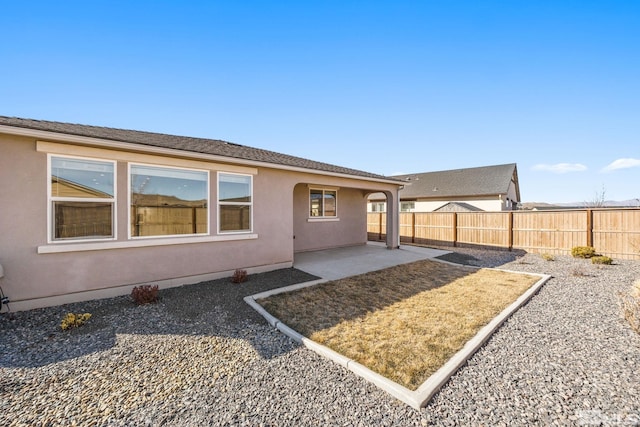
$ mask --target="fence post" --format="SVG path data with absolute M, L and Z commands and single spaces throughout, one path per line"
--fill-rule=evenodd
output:
M 456 247 L 457 245 L 457 213 L 455 212 L 453 212 L 453 225 L 452 223 L 453 231 L 453 247 Z
M 416 224 L 415 217 L 416 213 L 414 212 L 412 212 L 412 216 L 411 231 L 411 239 L 412 243 L 415 243 L 415 222 Z
M 192 232 L 193 234 L 197 234 L 197 214 L 196 209 L 198 209 L 194 206 L 193 208 L 192 206 Z
M 378 225 L 379 233 L 378 240 L 381 241 L 382 239 L 382 213 L 381 211 L 378 215 Z
M 586 235 L 587 246 L 593 246 L 593 210 L 591 209 L 587 209 L 586 214 L 587 212 L 587 237 Z
M 513 212 L 509 210 L 508 217 L 508 250 L 512 252 L 513 244 Z

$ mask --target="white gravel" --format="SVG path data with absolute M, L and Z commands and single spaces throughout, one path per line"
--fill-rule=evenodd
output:
M 458 248 L 456 252 L 477 258 L 466 260 L 470 264 L 544 273 L 554 276 L 529 303 L 508 320 L 479 352 L 447 383 L 426 408 L 419 411 L 411 409 L 355 375 L 289 340 L 244 306 L 243 296 L 310 278 L 292 269 L 252 277 L 245 285 L 231 285 L 224 280 L 163 291 L 160 304 L 136 307 L 125 297 L 63 306 L 0 317 L 0 425 L 245 425 L 249 426 L 318 425 L 362 426 L 489 425 L 640 425 L 639 377 L 640 367 L 640 339 L 620 317 L 616 294 L 640 278 L 640 261 L 617 261 L 615 265 L 598 267 L 586 261 L 557 256 L 556 261 L 544 261 L 538 255 Z M 70 332 L 60 332 L 59 322 L 67 311 L 93 313 L 87 325 Z

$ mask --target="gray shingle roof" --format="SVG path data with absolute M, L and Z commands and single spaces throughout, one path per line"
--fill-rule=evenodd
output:
M 287 166 L 374 179 L 394 180 L 385 176 L 288 155 L 266 150 L 241 145 L 219 140 L 171 135 L 149 132 L 76 124 L 0 116 L 0 125 L 50 132 L 87 137 L 119 142 L 146 145 L 151 146 L 226 157 L 236 159 L 255 161 L 277 165 Z
M 467 203 L 461 202 L 450 202 L 434 210 L 437 212 L 479 212 L 484 210 L 482 209 Z
M 413 174 L 392 176 L 411 184 L 404 187 L 400 193 L 401 199 L 420 198 L 433 198 L 494 195 L 507 193 L 512 178 L 514 177 L 519 198 L 516 163 L 499 165 L 450 170 Z

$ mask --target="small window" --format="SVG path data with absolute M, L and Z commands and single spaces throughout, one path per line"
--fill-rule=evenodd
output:
M 52 241 L 80 239 L 114 239 L 115 185 L 115 162 L 66 157 L 50 156 L 50 185 L 49 192 L 51 219 L 51 237 Z
M 410 212 L 414 210 L 415 208 L 415 202 L 401 202 L 400 207 L 400 211 L 403 212 Z
M 337 190 L 310 189 L 310 217 L 337 217 Z
M 219 173 L 218 178 L 218 225 L 220 233 L 243 232 L 250 232 L 252 229 L 252 176 L 226 173 Z
M 130 237 L 143 237 L 208 234 L 208 172 L 204 171 L 144 165 L 130 165 Z
M 371 204 L 371 212 L 385 212 L 386 210 L 386 204 L 383 202 L 374 202 L 372 203 Z

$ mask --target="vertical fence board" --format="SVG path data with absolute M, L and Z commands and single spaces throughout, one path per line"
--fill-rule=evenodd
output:
M 400 233 L 402 242 L 429 245 L 451 246 L 458 242 L 463 244 L 521 249 L 534 253 L 569 254 L 574 246 L 586 246 L 591 240 L 597 252 L 617 259 L 640 259 L 640 209 L 580 209 L 578 210 L 551 211 L 475 212 L 438 212 L 400 213 Z M 370 240 L 384 239 L 386 231 L 386 214 L 369 213 L 367 223 L 368 236 Z
M 632 210 L 599 210 L 593 212 L 593 236 L 594 246 L 598 252 L 615 258 L 626 259 L 637 259 L 640 252 L 640 212 Z
M 415 228 L 414 237 L 415 243 L 421 244 L 444 245 L 451 245 L 453 242 L 453 217 L 451 213 L 439 212 L 431 212 L 427 213 L 414 213 Z
M 587 244 L 587 217 L 584 210 L 574 211 L 547 211 L 525 212 L 514 212 L 513 246 L 531 252 L 538 253 L 561 254 L 570 254 L 571 248 L 575 246 L 583 246 Z

